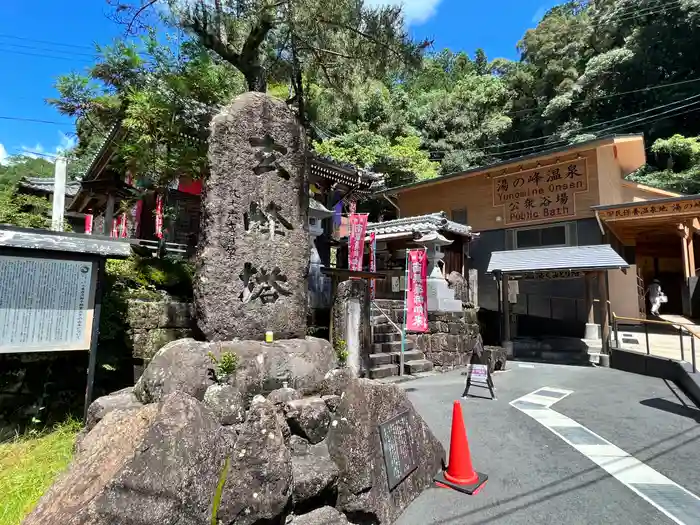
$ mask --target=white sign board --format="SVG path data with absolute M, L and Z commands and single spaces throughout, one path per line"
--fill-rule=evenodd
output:
M 468 365 L 470 366 L 468 372 L 471 382 L 476 383 L 480 383 L 487 384 L 488 378 L 488 370 L 487 365 L 477 364 Z
M 0 353 L 33 352 L 77 350 L 90 350 L 93 313 L 92 309 L 94 300 L 93 263 L 80 261 L 20 257 L 14 256 L 0 256 Z

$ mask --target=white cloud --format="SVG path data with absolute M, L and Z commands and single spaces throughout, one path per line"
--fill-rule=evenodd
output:
M 442 0 L 365 0 L 366 4 L 371 7 L 375 7 L 383 5 L 395 5 L 399 4 L 403 6 L 403 11 L 407 25 L 418 25 L 425 22 L 436 14 L 438 6 Z
M 9 156 L 3 144 L 0 143 L 0 165 L 5 165 L 7 164 L 7 160 Z
M 77 142 L 76 138 L 67 135 L 59 131 L 59 143 L 53 148 L 46 149 L 41 143 L 36 143 L 32 148 L 24 145 L 21 146 L 21 154 L 27 157 L 34 158 L 43 158 L 47 160 L 52 161 L 59 155 L 75 147 Z

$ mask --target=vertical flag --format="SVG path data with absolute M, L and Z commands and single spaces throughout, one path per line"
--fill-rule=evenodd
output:
M 163 197 L 159 193 L 156 197 L 155 232 L 155 236 L 159 239 L 163 239 Z
M 119 236 L 120 238 L 124 238 L 128 237 L 128 226 L 127 215 L 128 214 L 124 213 L 120 216 L 119 221 Z
M 116 218 L 112 220 L 112 226 L 110 234 L 111 239 L 112 238 L 118 238 L 118 222 Z
M 376 233 L 372 231 L 369 235 L 370 239 L 369 253 L 370 259 L 369 263 L 370 267 L 370 272 L 376 272 Z M 370 299 L 374 300 L 376 296 L 376 283 L 375 279 L 370 279 Z
M 352 214 L 356 214 L 357 204 L 357 202 L 353 200 L 349 202 L 349 213 Z
M 350 271 L 362 271 L 364 250 L 364 239 L 366 231 L 368 216 L 367 214 L 352 214 L 350 217 L 350 225 L 351 229 L 349 237 L 348 256 L 348 266 Z
M 407 273 L 408 279 L 407 285 L 406 318 L 406 330 L 416 332 L 426 332 L 428 328 L 427 295 L 427 255 L 425 250 L 410 250 L 407 257 L 408 265 Z
M 93 231 L 93 225 L 94 217 L 92 213 L 88 213 L 85 217 L 85 222 L 84 233 L 90 235 L 92 235 Z

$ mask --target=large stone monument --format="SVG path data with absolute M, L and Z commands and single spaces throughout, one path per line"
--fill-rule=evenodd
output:
M 205 187 L 199 258 L 195 283 L 195 298 L 199 328 L 207 340 L 262 339 L 266 331 L 273 331 L 276 338 L 305 337 L 307 305 L 307 277 L 310 253 L 308 231 L 308 193 L 306 179 L 305 135 L 295 116 L 285 103 L 261 93 L 247 93 L 238 97 L 212 120 L 209 151 L 210 173 Z

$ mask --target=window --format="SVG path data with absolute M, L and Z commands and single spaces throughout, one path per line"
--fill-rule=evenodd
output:
M 558 225 L 519 229 L 514 231 L 515 243 L 515 249 L 520 249 L 546 247 L 569 246 L 568 224 L 556 224 Z
M 455 222 L 460 224 L 467 225 L 467 211 L 466 207 L 461 209 L 456 209 L 451 211 L 451 220 Z

